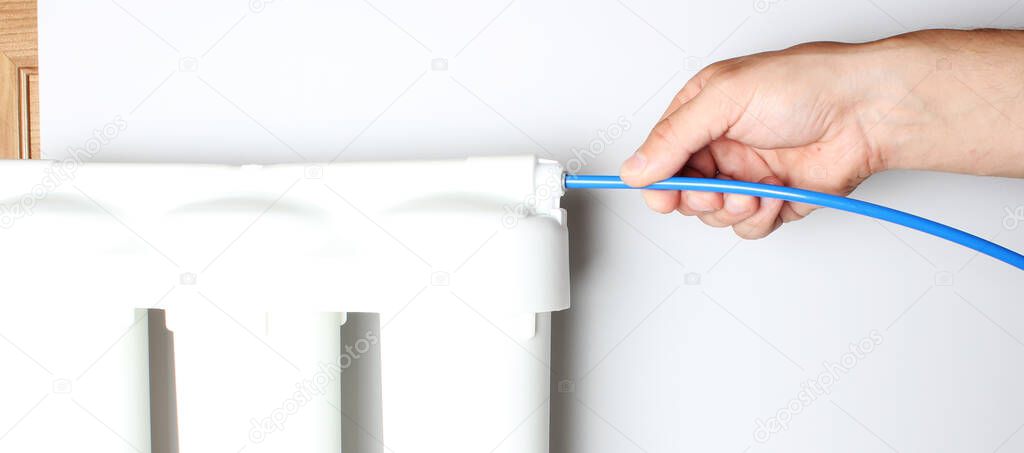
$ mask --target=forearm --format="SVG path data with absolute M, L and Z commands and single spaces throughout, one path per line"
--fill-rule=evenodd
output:
M 966 31 L 933 30 L 908 34 L 864 45 L 859 57 L 862 63 L 880 65 L 881 70 L 864 78 L 875 84 L 863 101 L 862 126 L 888 168 L 933 170 L 982 175 L 1024 177 L 1024 31 L 990 30 Z

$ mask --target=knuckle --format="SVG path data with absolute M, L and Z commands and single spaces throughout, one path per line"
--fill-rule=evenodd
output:
M 744 67 L 740 65 L 731 65 L 718 70 L 708 77 L 704 85 L 710 85 L 718 89 L 719 92 L 729 93 L 730 95 L 741 92 L 744 82 Z
M 733 228 L 734 233 L 739 237 L 746 240 L 754 240 L 761 239 L 767 236 L 768 232 L 758 228 L 756 228 L 741 224 L 736 224 Z
M 702 222 L 709 226 L 716 228 L 723 228 L 731 225 L 730 224 L 721 220 L 715 214 L 717 213 L 712 213 L 708 214 L 704 214 L 698 216 Z
M 731 59 L 721 60 L 710 64 L 701 69 L 694 77 L 694 79 L 701 80 L 706 80 L 723 68 L 735 63 L 738 59 Z
M 650 135 L 651 139 L 656 143 L 659 143 L 667 145 L 671 145 L 675 143 L 675 134 L 674 127 L 668 117 L 658 122 L 652 129 Z
M 692 82 L 688 82 L 673 98 L 673 103 L 680 105 L 687 103 L 692 97 L 696 94 L 697 88 Z
M 697 216 L 696 212 L 693 211 L 681 205 L 676 210 L 679 214 L 690 217 L 693 216 Z

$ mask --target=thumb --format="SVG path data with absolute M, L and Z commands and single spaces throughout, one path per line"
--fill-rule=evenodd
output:
M 742 113 L 741 107 L 719 91 L 721 89 L 708 85 L 692 99 L 658 122 L 642 145 L 621 167 L 620 175 L 625 182 L 632 186 L 645 186 L 677 174 L 691 156 L 712 141 L 721 137 L 736 121 Z

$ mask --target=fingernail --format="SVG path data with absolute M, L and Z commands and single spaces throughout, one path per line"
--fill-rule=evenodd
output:
M 742 202 L 742 200 L 738 197 L 732 196 L 734 197 L 725 197 L 725 208 L 729 213 L 736 214 L 741 214 L 746 210 L 746 206 Z
M 626 160 L 623 166 L 623 172 L 633 174 L 638 174 L 642 172 L 647 165 L 647 161 L 645 156 L 638 152 L 632 155 L 631 157 Z

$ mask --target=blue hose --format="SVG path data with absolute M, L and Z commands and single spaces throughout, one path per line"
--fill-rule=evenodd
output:
M 989 241 L 952 227 L 901 211 L 859 200 L 796 188 L 731 180 L 681 177 L 674 177 L 650 185 L 642 189 L 663 190 L 681 190 L 741 194 L 804 203 L 843 210 L 883 220 L 927 233 L 953 242 L 987 255 L 1024 270 L 1024 256 L 1018 253 Z M 616 176 L 594 175 L 566 175 L 564 179 L 564 188 L 619 189 L 634 189 Z

